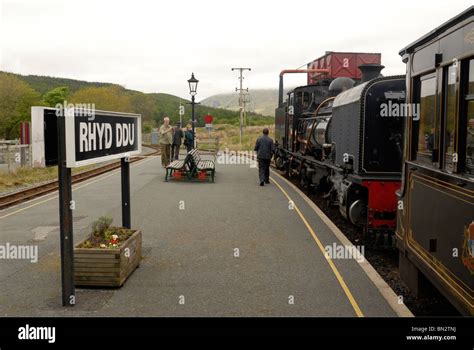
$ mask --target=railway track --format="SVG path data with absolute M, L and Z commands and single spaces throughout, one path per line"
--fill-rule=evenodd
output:
M 58 188 L 58 181 L 54 180 L 43 184 L 27 188 L 26 189 L 11 193 L 0 197 L 0 210 L 4 209 L 41 196 L 56 191 Z M 121 165 L 120 160 L 106 165 L 72 175 L 72 183 L 76 184 L 119 168 Z M 133 157 L 130 161 L 132 163 L 145 159 L 146 157 L 160 154 L 159 147 L 152 145 L 143 145 L 156 151 L 152 153 L 144 156 Z

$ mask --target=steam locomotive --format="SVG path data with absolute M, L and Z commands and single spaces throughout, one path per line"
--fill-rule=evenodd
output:
M 353 224 L 364 228 L 388 245 L 393 244 L 392 235 L 396 225 L 397 200 L 395 191 L 400 187 L 403 145 L 404 116 L 382 113 L 391 105 L 405 102 L 405 76 L 381 77 L 380 54 L 342 53 L 330 52 L 301 72 L 308 73 L 308 85 L 296 88 L 288 93 L 287 101 L 283 103 L 283 74 L 301 71 L 284 71 L 280 75 L 279 106 L 276 110 L 275 131 L 276 145 L 275 164 L 278 169 L 285 170 L 288 176 L 297 177 L 304 188 L 321 191 L 330 204 L 338 206 L 341 214 Z M 354 67 L 359 61 L 373 61 Z

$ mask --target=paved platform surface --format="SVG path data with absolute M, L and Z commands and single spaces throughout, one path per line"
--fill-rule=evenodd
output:
M 358 262 L 352 259 L 327 260 L 319 247 L 341 243 L 332 229 L 297 191 L 276 174 L 272 174 L 272 183 L 262 188 L 258 185 L 256 169 L 246 165 L 217 165 L 216 183 L 164 182 L 164 172 L 159 157 L 152 156 L 131 166 L 132 226 L 143 230 L 143 261 L 121 289 L 77 289 L 77 305 L 73 308 L 61 308 L 58 201 L 55 193 L 0 212 L 0 244 L 38 244 L 40 260 L 36 263 L 19 260 L 0 260 L 0 316 L 363 316 L 396 316 L 394 295 L 382 297 L 383 282 L 377 287 Z M 120 173 L 116 171 L 74 186 L 73 197 L 77 204 L 74 213 L 75 243 L 85 238 L 92 222 L 100 215 L 110 215 L 120 225 Z M 290 199 L 297 206 L 296 210 L 289 203 Z

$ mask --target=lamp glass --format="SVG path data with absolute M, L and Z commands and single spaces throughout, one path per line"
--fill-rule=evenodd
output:
M 192 75 L 190 79 L 188 81 L 190 93 L 190 95 L 195 96 L 197 93 L 197 87 L 199 80 L 198 80 L 194 77 L 194 73 L 192 73 Z

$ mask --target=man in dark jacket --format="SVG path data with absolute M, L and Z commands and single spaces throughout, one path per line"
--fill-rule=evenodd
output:
M 173 159 L 178 160 L 179 158 L 179 153 L 182 142 L 183 136 L 184 138 L 184 133 L 182 129 L 181 128 L 181 124 L 178 122 L 176 127 L 174 129 L 172 145 L 172 150 L 171 155 Z
M 273 140 L 269 136 L 269 129 L 264 127 L 263 131 L 263 135 L 258 138 L 254 149 L 257 153 L 257 157 L 259 166 L 259 174 L 260 186 L 264 186 L 264 183 L 270 184 L 269 176 L 270 174 L 270 164 L 273 153 L 275 148 Z

